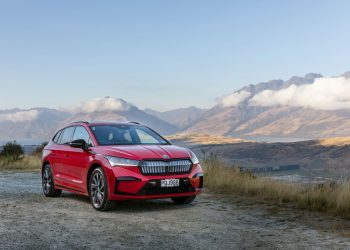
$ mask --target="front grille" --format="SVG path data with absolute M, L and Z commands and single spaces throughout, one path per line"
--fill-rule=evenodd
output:
M 139 192 L 138 195 L 156 195 L 175 194 L 180 193 L 195 192 L 195 191 L 191 184 L 189 179 L 180 179 L 179 184 L 180 182 L 180 186 L 176 187 L 168 187 L 164 188 L 160 187 L 160 180 L 150 181 L 152 182 L 156 182 L 152 185 L 149 181 Z
M 169 161 L 145 161 L 141 163 L 140 169 L 143 175 L 161 175 L 174 174 L 189 173 L 191 169 L 192 163 L 190 160 L 171 160 Z

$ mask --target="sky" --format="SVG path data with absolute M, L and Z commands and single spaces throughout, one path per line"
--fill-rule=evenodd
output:
M 304 75 L 310 71 L 329 76 L 339 75 L 350 69 L 350 21 L 349 17 L 350 1 L 325 1 L 319 0 L 287 1 L 204 1 L 151 1 L 34 1 L 0 0 L 0 109 L 42 107 L 64 107 L 99 97 L 110 96 L 123 99 L 141 108 L 150 108 L 163 111 L 193 105 L 207 109 L 216 104 L 219 98 L 247 85 L 274 79 L 287 79 L 294 75 Z

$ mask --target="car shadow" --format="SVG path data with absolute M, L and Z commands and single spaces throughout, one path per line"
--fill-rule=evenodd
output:
M 171 210 L 184 209 L 192 208 L 196 203 L 196 201 L 190 204 L 179 205 L 174 203 L 171 199 L 153 199 L 151 200 L 136 200 L 118 201 L 114 201 L 111 209 L 105 212 L 111 213 L 115 212 L 119 213 L 142 212 L 148 212 L 166 210 Z M 62 198 L 83 202 L 85 205 L 88 204 L 92 207 L 89 197 L 84 196 L 65 192 L 62 194 Z

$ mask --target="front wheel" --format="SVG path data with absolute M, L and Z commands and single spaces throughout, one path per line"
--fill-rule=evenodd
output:
M 104 173 L 102 168 L 99 167 L 94 170 L 91 175 L 89 183 L 90 190 L 89 191 L 91 203 L 94 208 L 99 211 L 106 211 L 110 209 L 112 204 L 108 199 L 108 184 Z
M 43 192 L 46 197 L 57 197 L 61 195 L 62 191 L 63 190 L 57 189 L 55 189 L 54 184 L 53 176 L 51 168 L 49 164 L 46 164 L 44 168 L 42 174 L 42 184 Z
M 175 204 L 189 204 L 195 200 L 196 196 L 188 196 L 186 197 L 175 197 L 171 198 Z

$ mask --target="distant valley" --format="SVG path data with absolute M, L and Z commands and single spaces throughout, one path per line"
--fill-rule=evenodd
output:
M 313 178 L 322 177 L 340 178 L 349 175 L 350 163 L 350 137 L 324 139 L 284 143 L 267 143 L 241 140 L 232 138 L 229 140 L 221 137 L 199 134 L 190 134 L 186 136 L 173 136 L 169 137 L 172 142 L 177 145 L 189 147 L 202 159 L 207 157 L 216 156 L 234 166 L 248 168 L 264 167 L 269 166 L 274 167 L 284 165 L 300 165 L 301 170 L 294 173 L 300 175 L 309 175 Z

